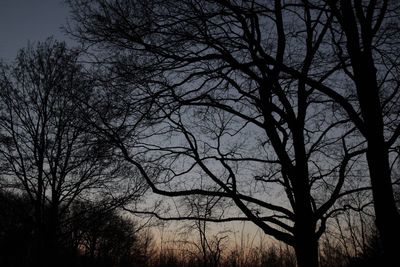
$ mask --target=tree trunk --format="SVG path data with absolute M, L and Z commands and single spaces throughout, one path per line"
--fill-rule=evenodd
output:
M 373 60 L 371 51 L 365 51 L 361 56 L 357 70 L 357 89 L 359 96 L 360 105 L 365 127 L 365 135 L 368 143 L 367 152 L 367 159 L 370 175 L 376 219 L 376 225 L 380 235 L 385 255 L 384 259 L 388 259 L 388 264 L 397 259 L 398 250 L 394 249 L 394 245 L 400 240 L 400 215 L 396 206 L 392 184 L 388 148 L 385 140 L 384 131 L 383 110 L 380 102 L 379 89 L 377 82 L 376 71 Z
M 316 229 L 316 225 L 314 213 L 312 205 L 311 186 L 310 187 L 308 165 L 304 141 L 303 130 L 293 132 L 294 143 L 296 158 L 296 165 L 295 172 L 291 173 L 291 177 L 295 199 L 295 208 L 294 208 L 296 219 L 295 217 L 294 234 L 294 246 L 298 267 L 319 267 L 318 250 L 318 239 L 315 233 Z M 304 125 L 300 125 L 297 129 L 303 129 Z
M 33 245 L 34 245 L 33 251 L 35 252 L 33 258 L 33 265 L 36 266 L 42 266 L 43 264 L 43 259 L 44 259 L 46 255 L 44 254 L 45 248 L 44 250 L 45 245 L 44 242 L 44 233 L 45 229 L 43 221 L 43 210 L 41 184 L 39 183 L 38 189 L 38 193 L 37 193 L 34 205 L 34 241 Z
M 314 228 L 312 225 L 308 225 L 304 224 L 303 226 L 299 225 L 295 226 L 296 230 L 295 243 L 294 247 L 297 261 L 297 267 L 319 267 L 318 250 L 318 241 L 314 233 Z
M 310 199 L 311 199 L 310 193 L 306 189 L 308 186 L 306 182 L 307 179 L 299 179 L 302 177 L 298 175 L 298 182 L 297 180 L 294 187 L 297 192 L 295 192 L 296 201 L 295 208 L 295 216 L 296 216 L 294 228 L 294 247 L 296 255 L 297 263 L 297 267 L 319 267 L 318 250 L 318 239 L 315 233 L 316 229 L 316 225 Z
M 46 234 L 46 251 L 48 252 L 47 263 L 48 266 L 56 266 L 59 259 L 58 257 L 59 255 L 58 232 L 59 228 L 58 207 L 58 202 L 52 202 L 50 208 L 48 218 L 48 224 Z
M 368 142 L 367 153 L 367 158 L 370 175 L 376 219 L 376 225 L 378 229 L 382 243 L 386 259 L 390 262 L 395 262 L 398 250 L 394 249 L 395 244 L 400 241 L 400 215 L 397 209 L 392 186 L 390 165 L 387 145 L 385 139 L 384 117 L 380 93 L 381 88 L 379 87 L 377 77 L 377 69 L 375 65 L 373 54 L 373 47 L 374 33 L 372 30 L 372 22 L 367 20 L 357 20 L 352 6 L 352 1 L 342 0 L 340 5 L 342 12 L 342 26 L 346 34 L 347 41 L 346 46 L 350 57 L 354 75 L 359 103 L 364 123 L 364 130 L 363 134 Z M 389 263 L 384 266 L 391 266 Z
M 398 259 L 398 255 L 399 251 L 397 245 L 400 239 L 400 216 L 396 206 L 392 187 L 388 154 L 385 147 L 377 145 L 375 140 L 371 140 L 368 145 L 367 157 L 369 168 L 374 202 L 374 206 L 376 217 L 376 225 L 379 232 L 384 252 L 385 266 L 395 266 L 395 263 Z
M 372 58 L 361 60 L 359 76 L 363 77 L 358 80 L 358 90 L 360 101 L 360 105 L 363 116 L 365 128 L 365 133 L 368 144 L 367 151 L 367 159 L 370 175 L 376 219 L 376 225 L 380 235 L 385 255 L 384 259 L 388 259 L 388 263 L 396 259 L 398 251 L 394 249 L 394 245 L 400 240 L 400 216 L 396 206 L 392 184 L 388 150 L 384 135 L 384 130 L 382 110 L 379 97 L 379 91 L 376 79 L 375 68 L 373 65 Z

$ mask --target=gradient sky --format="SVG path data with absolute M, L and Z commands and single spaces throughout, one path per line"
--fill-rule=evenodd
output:
M 9 62 L 15 58 L 19 49 L 27 46 L 28 42 L 44 41 L 48 37 L 52 36 L 58 40 L 62 41 L 73 42 L 65 35 L 61 29 L 62 25 L 66 24 L 67 18 L 69 13 L 69 9 L 63 0 L 0 0 L 0 59 Z

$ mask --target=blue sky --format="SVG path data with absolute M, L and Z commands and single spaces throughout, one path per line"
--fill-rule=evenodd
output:
M 47 37 L 52 36 L 58 40 L 71 42 L 61 29 L 66 23 L 69 11 L 67 5 L 61 0 L 0 0 L 0 58 L 7 62 L 14 59 L 19 49 L 27 46 L 28 42 L 44 41 Z

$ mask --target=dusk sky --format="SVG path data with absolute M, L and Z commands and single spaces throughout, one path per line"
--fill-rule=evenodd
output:
M 57 40 L 64 41 L 69 38 L 62 32 L 61 28 L 66 22 L 68 15 L 68 9 L 63 0 L 0 0 L 0 31 L 1 35 L 0 48 L 0 59 L 7 61 L 14 60 L 18 50 L 27 46 L 28 42 L 44 41 L 47 37 L 54 36 Z

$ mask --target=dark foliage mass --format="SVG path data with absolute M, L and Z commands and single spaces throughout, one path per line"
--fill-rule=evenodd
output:
M 56 258 L 55 266 L 88 266 L 117 267 L 142 266 L 145 262 L 145 247 L 139 232 L 133 220 L 119 215 L 114 211 L 105 211 L 101 209 L 102 203 L 89 203 L 74 203 L 64 218 L 66 223 L 62 225 L 57 244 L 59 249 L 50 251 L 57 253 L 54 257 L 46 253 L 41 253 L 42 257 Z M 26 196 L 1 192 L 0 229 L 0 265 L 10 267 L 37 266 L 34 260 L 38 251 L 34 248 L 37 244 L 35 240 L 33 218 L 34 209 Z M 47 227 L 48 216 L 44 216 L 45 226 Z M 42 259 L 42 264 L 46 264 L 46 260 Z

